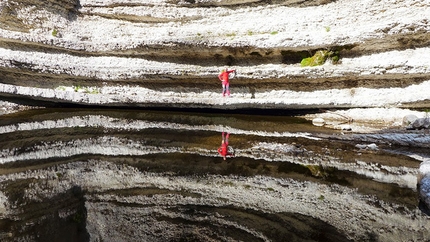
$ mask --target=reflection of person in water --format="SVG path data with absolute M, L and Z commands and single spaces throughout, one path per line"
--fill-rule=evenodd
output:
M 228 141 L 230 133 L 224 134 L 226 133 L 222 132 L 222 140 L 221 145 L 218 149 L 218 153 L 222 156 L 225 161 L 227 156 L 231 157 L 235 155 L 230 151 L 229 150 Z

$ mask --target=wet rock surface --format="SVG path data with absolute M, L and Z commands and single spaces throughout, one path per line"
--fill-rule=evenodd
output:
M 428 149 L 411 150 L 400 144 L 393 145 L 393 140 L 421 140 L 412 133 L 346 134 L 322 127 L 313 126 L 310 121 L 295 118 L 262 116 L 201 114 L 127 111 L 45 109 L 22 112 L 3 116 L 0 121 L 1 149 L 0 187 L 1 235 L 3 241 L 50 241 L 59 239 L 69 241 L 167 241 L 195 240 L 200 241 L 240 240 L 257 241 L 358 241 L 390 241 L 394 239 L 420 241 L 428 236 L 428 216 L 419 209 L 418 193 L 416 189 L 419 161 L 410 154 L 428 157 Z M 230 132 L 229 145 L 234 148 L 235 156 L 224 161 L 216 151 L 221 143 L 221 132 Z

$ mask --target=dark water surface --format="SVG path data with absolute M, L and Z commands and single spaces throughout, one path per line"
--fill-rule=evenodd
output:
M 346 241 L 350 240 L 387 241 L 399 233 L 413 241 L 429 234 L 421 228 L 429 221 L 418 209 L 417 172 L 420 161 L 411 157 L 411 150 L 401 146 L 394 146 L 373 136 L 370 143 L 365 134 L 356 136 L 316 126 L 305 120 L 286 116 L 270 116 L 166 112 L 134 110 L 45 109 L 28 111 L 0 116 L 0 181 L 4 213 L 0 222 L 0 238 L 9 241 L 192 241 Z M 397 219 L 416 222 L 409 231 L 400 233 L 403 227 L 385 229 L 388 218 L 399 224 Z M 228 134 L 229 151 L 235 155 L 224 160 L 217 151 L 222 141 L 222 134 Z M 415 148 L 412 153 L 428 154 L 425 148 Z

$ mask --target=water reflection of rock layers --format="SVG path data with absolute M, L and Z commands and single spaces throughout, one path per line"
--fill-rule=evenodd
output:
M 428 236 L 428 219 L 419 212 L 415 188 L 418 162 L 409 157 L 384 152 L 382 148 L 377 151 L 359 150 L 355 145 L 341 140 L 328 139 L 324 130 L 296 122 L 292 123 L 278 118 L 226 117 L 182 114 L 115 112 L 84 113 L 45 113 L 11 124 L 6 118 L 0 121 L 1 148 L 0 207 L 0 237 L 7 240 L 20 239 L 29 241 L 39 236 L 54 239 L 62 233 L 71 233 L 82 240 L 118 241 L 217 240 L 282 241 L 288 240 L 329 241 L 368 240 L 386 241 L 412 239 L 417 241 Z M 219 146 L 219 133 L 225 130 L 234 134 L 235 157 L 224 161 L 220 159 L 215 147 Z

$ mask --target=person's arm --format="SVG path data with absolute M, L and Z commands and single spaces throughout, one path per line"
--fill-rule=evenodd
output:
M 221 72 L 218 76 L 219 80 L 222 81 L 223 81 L 222 75 L 224 74 L 222 73 Z

